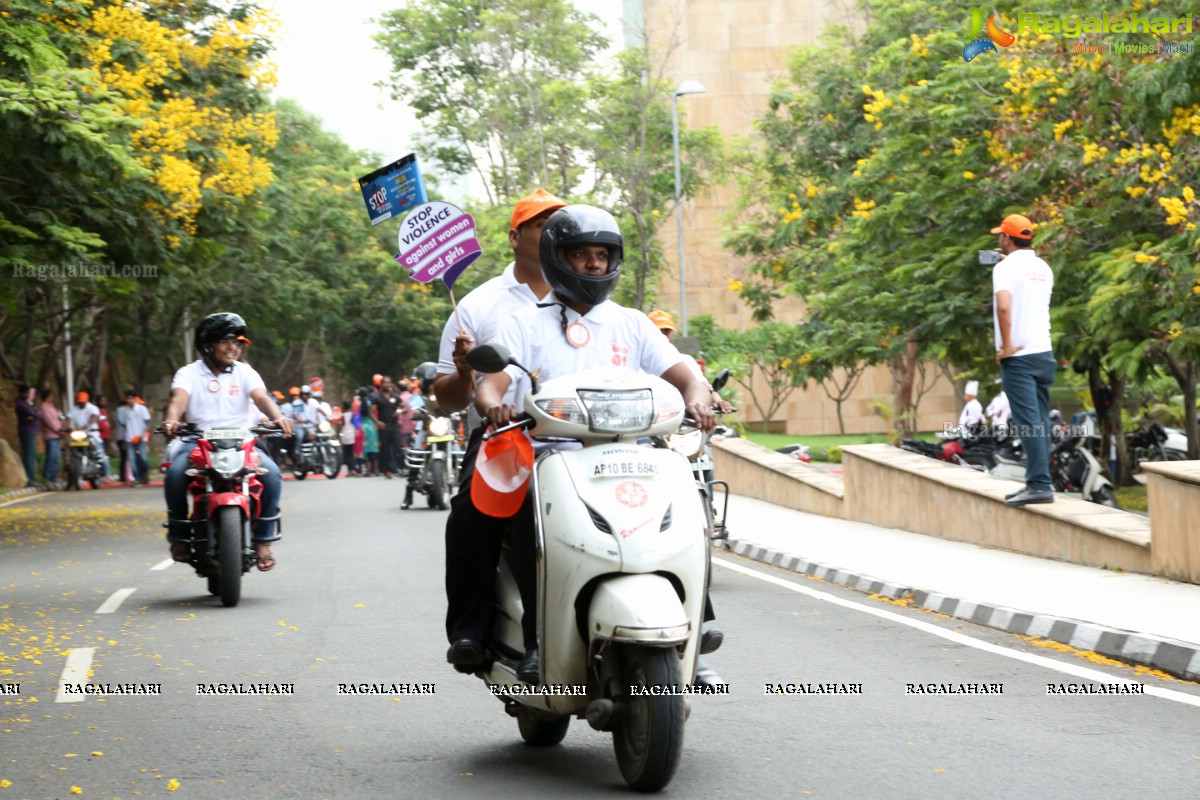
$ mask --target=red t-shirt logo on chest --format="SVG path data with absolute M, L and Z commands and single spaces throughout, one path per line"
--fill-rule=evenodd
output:
M 629 354 L 629 348 L 620 344 L 616 340 L 612 340 L 612 352 L 613 350 L 612 361 L 612 365 L 622 367 L 627 366 Z
M 231 397 L 239 395 L 240 387 L 238 384 L 234 384 L 229 387 L 228 393 Z

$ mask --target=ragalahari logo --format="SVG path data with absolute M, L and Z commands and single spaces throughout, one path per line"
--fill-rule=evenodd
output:
M 985 26 L 984 19 L 984 10 L 981 6 L 969 9 L 970 21 L 969 43 L 965 46 L 962 54 L 965 62 L 969 62 L 982 53 L 988 51 L 998 52 L 995 45 L 1007 47 L 1013 44 L 1016 40 L 1016 36 L 1000 28 L 996 21 L 997 14 L 993 12 L 987 17 Z

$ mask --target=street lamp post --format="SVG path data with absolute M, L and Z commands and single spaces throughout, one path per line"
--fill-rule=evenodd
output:
M 678 115 L 678 99 L 681 95 L 702 93 L 706 91 L 703 85 L 693 79 L 681 83 L 672 95 L 672 114 L 675 210 L 678 244 L 678 264 L 679 272 L 681 336 L 688 336 L 683 230 L 682 226 L 681 173 Z

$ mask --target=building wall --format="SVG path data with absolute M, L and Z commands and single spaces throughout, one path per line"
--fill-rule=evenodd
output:
M 666 74 L 676 83 L 697 79 L 707 92 L 678 98 L 682 127 L 716 126 L 726 138 L 753 134 L 753 123 L 763 114 L 772 82 L 784 75 L 788 51 L 801 44 L 814 43 L 828 22 L 854 25 L 853 4 L 813 0 L 624 0 L 628 42 L 645 40 L 653 53 L 668 53 Z M 743 329 L 753 325 L 749 309 L 728 286 L 728 279 L 746 277 L 746 263 L 721 248 L 720 237 L 734 199 L 733 185 L 712 187 L 682 209 L 687 316 L 711 314 L 721 327 Z M 796 391 L 776 417 L 788 433 L 813 435 L 838 432 L 836 408 L 818 386 Z M 872 410 L 874 400 L 891 398 L 891 372 L 880 366 L 867 373 L 843 408 L 847 432 L 883 432 L 888 424 Z M 940 429 L 944 420 L 956 421 L 961 404 L 958 391 L 943 378 L 921 403 L 918 427 L 925 430 Z M 678 316 L 680 295 L 674 222 L 663 227 L 664 246 L 669 262 L 658 287 L 665 306 Z M 775 303 L 775 319 L 789 323 L 803 320 L 803 303 L 794 296 Z M 748 397 L 742 405 L 742 418 L 757 418 Z

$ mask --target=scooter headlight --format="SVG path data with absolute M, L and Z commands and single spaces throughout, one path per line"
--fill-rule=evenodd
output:
M 443 436 L 449 434 L 451 429 L 451 423 L 449 419 L 445 417 L 434 417 L 429 420 L 428 429 L 429 434 L 435 436 Z
M 684 456 L 690 460 L 695 458 L 703 449 L 704 439 L 702 431 L 694 430 L 687 433 L 672 434 L 666 438 L 669 449 Z
M 626 433 L 647 430 L 655 420 L 656 410 L 652 393 L 649 389 L 615 390 L 581 390 L 577 392 L 588 414 L 589 428 L 593 431 L 603 433 Z

